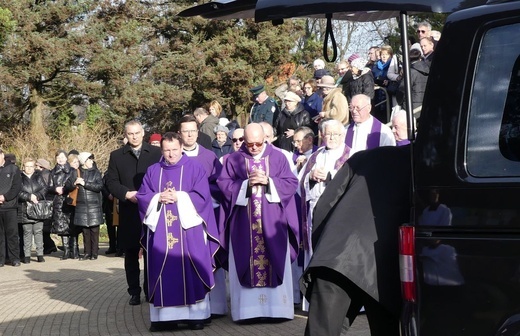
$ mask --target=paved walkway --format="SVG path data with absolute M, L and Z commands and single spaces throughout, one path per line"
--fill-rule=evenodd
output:
M 123 263 L 123 258 L 103 255 L 106 247 L 102 247 L 98 261 L 63 260 L 59 259 L 60 252 L 45 257 L 46 263 L 37 263 L 34 253 L 30 264 L 22 264 L 19 268 L 7 265 L 0 269 L 0 335 L 54 335 L 58 336 L 65 335 L 169 335 L 173 332 L 149 333 L 149 309 L 146 303 L 136 306 L 129 306 Z M 231 336 L 246 335 L 303 335 L 307 317 L 300 311 L 296 311 L 294 320 L 275 324 L 238 325 L 232 322 L 229 316 L 216 319 L 202 331 L 180 330 L 175 331 L 174 335 L 227 335 Z M 354 336 L 367 336 L 370 334 L 363 331 L 366 327 L 366 320 L 364 316 L 358 319 L 348 334 Z

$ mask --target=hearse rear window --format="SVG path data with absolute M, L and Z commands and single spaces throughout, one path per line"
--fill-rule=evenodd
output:
M 514 37 L 520 36 L 520 23 L 490 29 L 483 37 L 476 66 L 476 72 L 470 105 L 466 162 L 469 174 L 476 177 L 503 177 L 520 176 L 520 39 Z

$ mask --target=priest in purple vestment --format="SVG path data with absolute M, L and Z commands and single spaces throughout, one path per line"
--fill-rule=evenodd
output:
M 212 202 L 218 229 L 219 239 L 222 234 L 223 230 L 221 223 L 224 221 L 219 221 L 222 195 L 216 181 L 222 170 L 222 165 L 213 151 L 207 149 L 201 146 L 197 143 L 199 126 L 195 117 L 190 114 L 185 114 L 180 120 L 178 126 L 178 130 L 183 142 L 183 154 L 200 163 L 204 168 L 206 172 L 212 198 Z M 225 272 L 222 267 L 228 258 L 221 249 L 216 257 L 218 271 L 214 272 L 215 281 L 215 285 L 210 295 L 211 309 L 212 316 L 221 316 L 226 315 L 228 310 L 226 286 Z
M 294 196 L 299 182 L 291 170 L 286 156 L 265 142 L 265 133 L 260 124 L 252 123 L 245 128 L 244 142 L 239 151 L 233 153 L 226 159 L 221 175 L 217 181 L 227 203 L 227 209 L 225 225 L 225 245 L 229 253 L 229 275 L 232 319 L 236 321 L 264 317 L 293 319 L 294 313 L 292 286 L 291 263 L 296 258 L 298 249 L 298 219 Z
M 392 131 L 394 135 L 396 142 L 396 146 L 404 146 L 410 144 L 410 142 L 408 139 L 408 134 L 407 119 L 406 110 L 396 109 L 393 113 L 391 121 L 392 125 Z
M 161 147 L 163 157 L 160 162 L 149 167 L 137 195 L 140 216 L 144 224 L 143 231 L 142 244 L 147 253 L 147 266 L 148 292 L 150 305 L 151 331 L 158 331 L 165 326 L 164 322 L 187 323 L 191 329 L 202 329 L 204 320 L 210 318 L 209 293 L 214 285 L 214 275 L 215 266 L 213 257 L 219 246 L 218 236 L 206 172 L 202 165 L 182 154 L 182 140 L 179 134 L 170 132 L 162 136 Z
M 389 127 L 382 123 L 371 115 L 372 106 L 370 97 L 363 94 L 358 94 L 352 97 L 350 109 L 352 117 L 352 121 L 347 128 L 345 142 L 351 149 L 350 157 L 359 151 L 376 148 L 384 146 L 395 146 L 396 142 L 393 134 Z

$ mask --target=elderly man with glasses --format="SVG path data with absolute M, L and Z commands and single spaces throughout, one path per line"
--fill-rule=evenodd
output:
M 298 191 L 301 197 L 302 221 L 302 239 L 304 254 L 304 269 L 308 264 L 312 255 L 311 241 L 312 225 L 312 216 L 315 205 L 328 184 L 350 156 L 350 148 L 345 143 L 345 129 L 342 123 L 334 119 L 325 119 L 319 125 L 324 145 L 311 155 L 301 170 L 298 177 L 299 183 L 299 187 Z M 304 300 L 302 307 L 303 311 L 308 309 L 308 303 Z
M 299 172 L 308 159 L 319 147 L 313 144 L 315 135 L 312 129 L 306 126 L 303 126 L 296 129 L 293 138 L 293 144 L 295 148 L 293 155 L 293 161 L 298 171 Z
M 347 128 L 345 142 L 351 149 L 350 156 L 359 151 L 385 146 L 395 146 L 396 144 L 393 134 L 390 128 L 382 123 L 371 115 L 371 110 L 372 106 L 370 97 L 363 94 L 360 94 L 353 96 L 350 108 L 350 112 L 353 120 Z
M 224 195 L 225 221 L 225 240 L 224 245 L 229 255 L 229 282 L 231 305 L 232 321 L 280 319 L 294 319 L 293 290 L 291 263 L 296 259 L 298 248 L 299 226 L 295 198 L 297 179 L 291 170 L 289 163 L 284 154 L 266 142 L 264 129 L 257 122 L 246 126 L 244 136 L 244 144 L 238 151 L 233 153 L 225 160 L 222 172 L 217 182 Z

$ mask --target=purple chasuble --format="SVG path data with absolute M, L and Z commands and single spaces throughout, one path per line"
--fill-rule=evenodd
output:
M 404 146 L 410 144 L 410 141 L 408 139 L 404 140 L 396 141 L 396 146 Z
M 306 168 L 302 176 L 304 177 L 300 182 L 301 206 L 302 222 L 302 226 L 303 244 L 304 250 L 309 251 L 308 241 L 309 241 L 307 205 L 306 194 L 304 183 L 305 176 L 310 172 L 316 163 L 317 156 L 321 153 L 327 149 L 325 148 L 321 148 L 310 156 L 307 163 Z M 340 157 L 336 161 L 334 167 L 335 170 L 339 170 L 348 159 L 349 157 L 351 148 L 346 144 L 344 150 Z
M 299 223 L 294 195 L 298 184 L 297 179 L 294 175 L 284 154 L 271 146 L 267 144 L 260 160 L 255 160 L 243 144 L 239 151 L 233 153 L 226 159 L 222 172 L 217 182 L 225 197 L 226 208 L 225 223 L 225 233 L 226 241 L 225 245 L 232 243 L 237 275 L 242 286 L 251 288 L 257 286 L 276 287 L 283 283 L 284 277 L 285 258 L 289 242 L 291 261 L 295 260 L 298 250 Z M 235 205 L 243 182 L 248 179 L 249 172 L 253 169 L 261 169 L 265 170 L 272 181 L 280 198 L 281 203 L 270 203 L 266 198 L 266 193 L 270 192 L 265 186 L 257 187 L 253 189 L 246 206 Z
M 139 211 L 142 221 L 154 195 L 168 189 L 186 192 L 189 196 L 199 216 L 203 219 L 203 223 L 185 230 L 180 223 L 177 203 L 161 205 L 159 218 L 155 232 L 150 231 L 147 226 L 143 225 L 142 245 L 146 249 L 148 265 L 147 269 L 149 302 L 156 307 L 165 307 L 184 306 L 197 303 L 204 298 L 214 285 L 213 272 L 215 268 L 213 257 L 219 247 L 218 234 L 211 202 L 208 182 L 204 168 L 197 162 L 184 156 L 174 165 L 167 165 L 163 160 L 149 167 L 137 195 Z
M 366 149 L 371 149 L 375 148 L 380 147 L 380 143 L 381 131 L 382 123 L 377 119 L 372 117 L 373 121 L 371 130 L 367 138 L 366 145 Z M 354 133 L 354 129 L 355 123 L 353 122 L 347 127 L 345 142 L 348 147 L 352 148 L 353 142 Z

